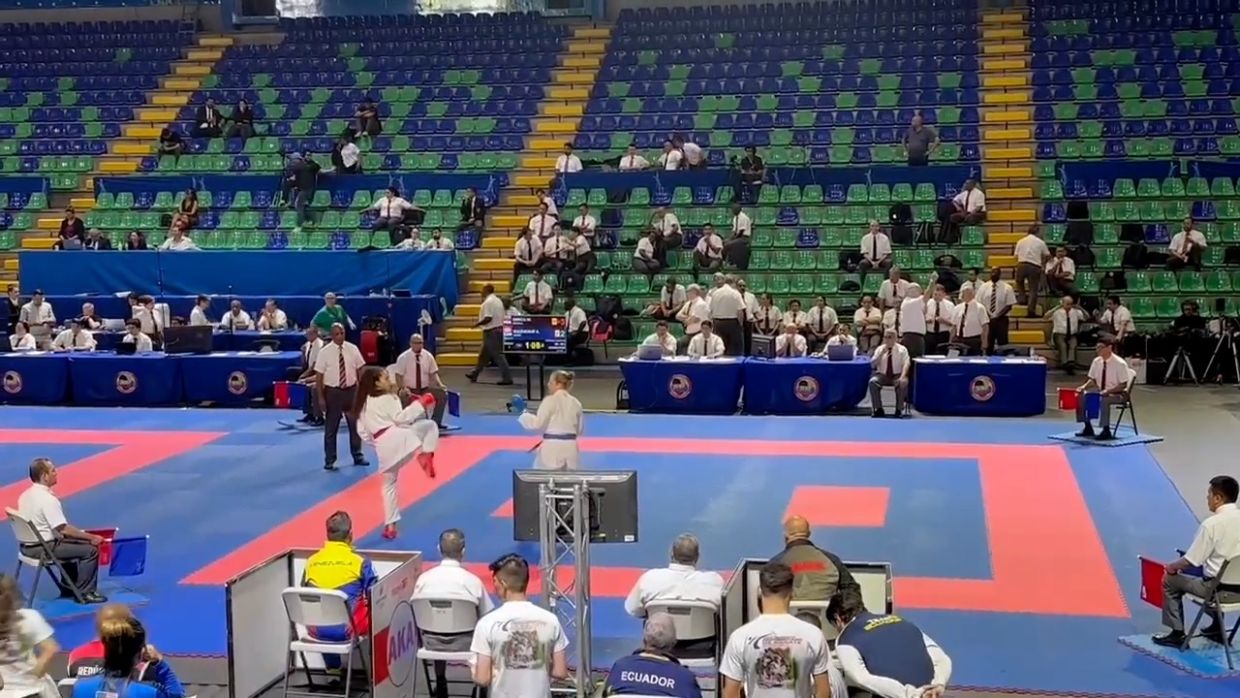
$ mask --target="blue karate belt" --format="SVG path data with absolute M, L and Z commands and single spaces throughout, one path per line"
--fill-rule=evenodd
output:
M 544 434 L 543 439 L 546 440 L 557 440 L 572 441 L 577 439 L 577 435 L 573 434 Z

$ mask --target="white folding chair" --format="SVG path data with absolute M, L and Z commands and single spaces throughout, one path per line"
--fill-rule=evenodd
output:
M 345 677 L 343 694 L 333 694 L 349 698 L 354 655 L 361 649 L 364 638 L 359 636 L 347 603 L 349 597 L 341 591 L 308 587 L 290 587 L 282 590 L 282 598 L 290 624 L 288 650 L 284 675 L 284 696 L 294 695 L 325 696 L 316 689 L 306 655 L 335 656 L 343 658 Z M 308 631 L 309 627 L 329 627 L 346 626 L 350 629 L 350 639 L 339 642 L 320 640 L 312 637 Z M 300 657 L 310 691 L 289 691 L 289 681 L 294 668 L 294 656 Z M 362 672 L 366 671 L 365 660 L 360 659 Z
M 33 605 L 37 595 L 37 591 L 41 577 L 45 570 L 52 576 L 50 568 L 54 567 L 58 571 L 62 585 L 71 589 L 77 601 L 82 602 L 81 594 L 59 560 L 54 557 L 50 545 L 41 536 L 30 521 L 11 508 L 6 508 L 5 512 L 9 520 L 17 545 L 17 567 L 14 574 L 14 580 L 20 588 L 21 573 L 25 567 L 32 567 L 35 571 L 34 581 L 28 599 L 28 604 Z M 40 557 L 34 557 L 22 551 L 24 546 L 38 546 L 42 553 Z
M 419 635 L 419 648 L 415 656 L 421 663 L 427 683 L 427 690 L 430 695 L 436 695 L 430 672 L 430 662 L 460 663 L 471 664 L 474 654 L 467 650 L 432 650 L 426 648 L 425 635 L 472 635 L 479 618 L 479 608 L 476 602 L 467 600 L 429 596 L 412 597 L 412 605 Z M 478 686 L 473 683 L 470 696 L 477 696 Z
M 1186 593 L 1186 598 L 1200 607 L 1190 628 L 1186 634 L 1182 649 L 1187 648 L 1203 616 L 1208 613 L 1214 620 L 1220 632 L 1224 634 L 1224 648 L 1229 670 L 1234 669 L 1231 651 L 1231 644 L 1240 628 L 1240 615 L 1229 631 L 1226 630 L 1224 617 L 1226 613 L 1240 613 L 1240 593 L 1220 589 L 1221 584 L 1240 586 L 1240 555 L 1223 563 L 1218 575 L 1207 583 L 1209 591 L 1205 598 Z
M 662 599 L 648 602 L 645 607 L 647 617 L 655 613 L 666 613 L 672 618 L 678 642 L 710 642 L 717 650 L 719 634 L 717 605 L 707 601 Z M 710 669 L 713 673 L 716 669 L 715 651 L 709 658 L 685 658 L 677 657 L 682 665 L 691 668 L 701 668 Z

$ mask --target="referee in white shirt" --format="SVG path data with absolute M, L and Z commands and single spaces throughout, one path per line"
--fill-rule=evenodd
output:
M 397 384 L 405 396 L 419 396 L 430 393 L 436 400 L 432 419 L 442 427 L 444 411 L 447 405 L 447 390 L 440 377 L 439 368 L 433 354 L 424 348 L 424 337 L 416 333 L 410 337 L 409 349 L 401 353 L 394 364 L 394 370 L 397 377 Z
M 76 597 L 79 603 L 92 604 L 106 602 L 106 598 L 97 592 L 99 547 L 104 538 L 80 529 L 67 522 L 61 503 L 52 490 L 58 479 L 57 469 L 49 458 L 36 458 L 30 465 L 29 476 L 33 484 L 18 497 L 17 510 L 31 525 L 43 541 L 47 543 L 52 555 L 63 567 L 68 579 L 60 579 L 58 575 L 52 575 L 63 597 Z M 22 544 L 22 554 L 42 560 L 45 554 L 40 545 Z
M 1030 225 L 1026 235 L 1016 243 L 1014 252 L 1017 262 L 1015 273 L 1015 280 L 1017 296 L 1027 307 L 1026 317 L 1035 317 L 1040 289 L 1045 277 L 1045 263 L 1051 256 L 1049 249 L 1040 237 L 1040 227 L 1037 223 Z
M 710 316 L 715 333 L 723 340 L 728 356 L 743 356 L 743 337 L 742 324 L 745 318 L 745 302 L 740 292 L 736 290 L 734 277 L 726 276 L 723 285 L 715 289 L 709 296 L 709 304 Z
M 365 366 L 365 362 L 357 346 L 345 340 L 345 330 L 342 324 L 336 323 L 331 326 L 330 334 L 331 340 L 320 349 L 315 361 L 316 391 L 325 419 L 324 446 L 325 470 L 336 471 L 338 428 L 342 417 L 346 418 L 351 455 L 355 466 L 368 466 L 362 451 L 362 441 L 357 430 L 357 416 L 352 412 L 360 370 Z
M 442 561 L 436 566 L 421 573 L 415 583 L 412 596 L 413 600 L 424 599 L 428 601 L 463 601 L 476 603 L 478 618 L 490 612 L 496 607 L 486 591 L 482 580 L 462 566 L 465 548 L 465 535 L 461 530 L 453 528 L 444 531 L 440 534 L 438 546 Z M 438 634 L 423 632 L 422 637 L 426 649 L 433 651 L 469 651 L 472 643 L 473 633 L 472 628 L 469 632 L 457 634 Z M 436 679 L 431 695 L 437 698 L 446 698 L 448 683 L 446 679 L 446 661 L 433 661 Z

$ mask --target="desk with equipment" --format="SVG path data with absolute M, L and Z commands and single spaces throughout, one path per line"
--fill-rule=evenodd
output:
M 960 357 L 923 357 L 914 360 L 912 395 L 914 409 L 929 414 L 959 416 L 999 416 L 1028 417 L 1044 414 L 1046 405 L 1047 363 L 1039 358 Z
M 542 400 L 545 393 L 545 356 L 564 356 L 568 354 L 568 343 L 567 320 L 563 315 L 521 315 L 506 316 L 503 326 L 503 353 L 523 356 L 525 368 L 525 395 L 528 400 Z M 536 365 L 538 375 L 536 387 L 533 372 Z
M 619 364 L 628 390 L 630 410 L 636 412 L 699 414 L 731 414 L 735 412 L 740 398 L 743 381 L 743 360 L 734 357 L 695 360 L 682 357 L 660 360 L 620 359 Z
M 282 680 L 289 656 L 290 625 L 281 595 L 286 588 L 300 586 L 308 558 L 317 551 L 297 548 L 282 553 L 228 581 L 225 586 L 228 645 L 229 698 L 254 698 Z M 362 644 L 366 649 L 365 664 L 371 671 L 359 673 L 359 663 L 353 662 L 355 680 L 366 674 L 370 685 L 366 689 L 372 698 L 401 698 L 416 694 L 416 631 L 411 599 L 415 582 L 423 567 L 422 553 L 413 551 L 357 550 L 370 560 L 379 579 L 366 595 L 370 606 L 371 632 Z M 321 656 L 306 654 L 294 659 L 294 668 L 301 669 L 303 659 L 311 669 L 323 669 Z
M 292 351 L 299 352 L 305 340 L 305 332 L 294 330 L 275 332 L 214 330 L 211 335 L 211 350 L 223 352 L 241 352 L 257 350 L 260 343 L 273 343 L 278 351 Z M 93 333 L 99 351 L 113 351 L 120 344 L 125 332 L 97 331 Z
M 816 414 L 853 409 L 865 399 L 871 374 L 870 359 L 864 356 L 854 357 L 850 354 L 847 360 L 825 360 L 817 358 L 748 359 L 743 363 L 744 408 L 746 413 L 784 415 Z

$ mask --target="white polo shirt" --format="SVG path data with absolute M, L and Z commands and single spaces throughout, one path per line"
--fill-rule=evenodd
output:
M 458 600 L 477 603 L 480 617 L 492 611 L 495 607 L 481 580 L 471 572 L 462 567 L 459 561 L 451 559 L 444 559 L 437 565 L 421 573 L 418 577 L 413 590 L 413 598 L 426 598 L 438 600 Z
M 1014 253 L 1019 263 L 1031 264 L 1042 267 L 1045 259 L 1051 256 L 1049 249 L 1044 241 L 1036 235 L 1027 234 L 1016 243 Z
M 49 487 L 39 483 L 34 483 L 20 495 L 16 507 L 20 515 L 30 521 L 36 532 L 46 541 L 52 541 L 61 537 L 57 529 L 68 523 L 60 501 Z
M 481 325 L 481 329 L 486 330 L 501 328 L 505 317 L 505 311 L 502 300 L 493 293 L 484 299 L 480 306 L 479 317 L 479 322 L 489 317 L 490 321 L 485 324 Z
M 1234 502 L 1222 505 L 1210 516 L 1201 523 L 1191 545 L 1185 553 L 1184 558 L 1194 565 L 1201 566 L 1206 577 L 1217 577 L 1222 564 L 1226 561 L 1240 555 L 1240 510 Z
M 527 601 L 513 601 L 506 603 L 481 618 L 476 626 L 471 647 L 473 654 L 491 658 L 492 670 L 489 694 L 495 698 L 527 698 L 550 695 L 551 682 L 550 673 L 554 654 L 564 652 L 567 647 L 567 638 L 556 615 Z
M 329 340 L 319 351 L 314 367 L 315 372 L 322 375 L 325 387 L 338 388 L 357 386 L 360 371 L 365 365 L 365 361 L 356 345 L 350 342 L 346 341 L 339 345 Z M 343 355 L 344 359 L 345 375 L 341 376 L 339 359 Z
M 407 349 L 398 356 L 395 365 L 395 373 L 403 377 L 403 387 L 415 390 L 425 389 L 439 386 L 433 377 L 440 371 L 435 358 L 427 349 L 421 349 L 416 355 L 412 349 Z
M 642 617 L 646 615 L 645 607 L 654 601 L 696 601 L 712 603 L 717 609 L 722 599 L 723 579 L 717 572 L 697 570 L 694 566 L 675 563 L 671 563 L 668 567 L 648 570 L 641 575 L 625 601 L 625 609 L 631 616 Z

